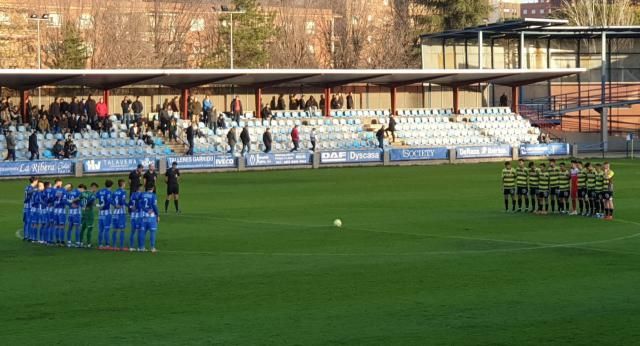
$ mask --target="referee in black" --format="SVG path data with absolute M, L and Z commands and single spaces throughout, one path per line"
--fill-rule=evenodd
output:
M 131 171 L 129 175 L 130 196 L 135 192 L 137 192 L 142 183 L 142 177 L 143 165 L 139 163 L 136 169 L 136 170 Z
M 174 161 L 169 169 L 168 168 L 165 174 L 165 181 L 167 185 L 167 194 L 165 202 L 165 213 L 169 212 L 168 211 L 169 201 L 173 199 L 176 213 L 180 214 L 179 205 L 179 181 L 180 173 L 177 167 L 178 163 Z
M 144 179 L 144 183 L 145 191 L 150 191 L 151 189 L 155 195 L 156 191 L 156 187 L 157 173 L 155 170 L 155 166 L 153 163 L 148 166 L 148 170 L 145 173 L 143 177 Z

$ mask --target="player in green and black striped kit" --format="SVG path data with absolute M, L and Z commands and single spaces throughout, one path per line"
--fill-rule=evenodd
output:
M 529 168 L 526 167 L 523 159 L 520 159 L 518 163 L 519 165 L 516 171 L 516 180 L 517 194 L 518 212 L 522 211 L 523 198 L 524 199 L 525 211 L 529 208 L 528 191 L 528 184 Z
M 589 201 L 589 207 L 586 212 L 586 216 L 593 216 L 595 213 L 595 200 L 597 196 L 597 192 L 595 191 L 596 185 L 596 176 L 595 171 L 591 163 L 588 162 L 585 164 L 586 174 L 587 197 Z
M 556 164 L 556 160 L 552 158 L 549 162 L 549 167 L 548 171 L 549 175 L 549 198 L 551 206 L 551 212 L 555 213 L 556 201 L 559 207 L 559 201 L 558 197 L 560 177 L 560 168 Z
M 535 167 L 535 162 L 529 162 L 528 169 L 528 184 L 529 190 L 530 208 L 531 206 L 530 212 L 536 212 L 536 204 L 538 188 L 539 180 L 538 173 L 539 175 L 539 169 Z
M 538 214 L 546 214 L 549 209 L 549 196 L 550 176 L 545 164 L 541 163 L 538 175 Z
M 559 185 L 558 192 L 558 199 L 559 204 L 558 209 L 560 213 L 565 214 L 569 213 L 569 202 L 571 183 L 571 175 L 569 169 L 568 171 L 564 162 L 563 161 L 560 165 Z
M 508 201 L 510 195 L 512 204 L 512 211 L 515 211 L 515 207 L 516 205 L 514 195 L 515 197 L 516 179 L 516 171 L 511 166 L 511 162 L 505 162 L 505 167 L 502 171 L 503 192 L 504 198 L 505 211 L 509 211 L 509 205 Z
M 578 195 L 579 209 L 580 215 L 586 215 L 588 209 L 589 211 L 587 188 L 587 169 L 583 167 L 582 162 L 578 160 L 578 167 L 579 171 L 577 175 L 578 192 L 577 197 Z
M 601 164 L 597 162 L 595 172 L 595 181 L 596 202 L 596 206 L 595 217 L 604 217 L 604 205 L 603 201 L 605 189 L 604 184 L 604 172 Z

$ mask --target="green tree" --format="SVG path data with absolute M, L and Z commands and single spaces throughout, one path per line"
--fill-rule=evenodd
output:
M 269 53 L 268 44 L 275 36 L 277 30 L 274 24 L 274 14 L 260 8 L 256 0 L 234 0 L 231 7 L 245 12 L 246 13 L 233 15 L 234 28 L 233 32 L 234 56 L 234 68 L 257 68 L 266 67 L 269 60 Z M 220 26 L 216 48 L 202 61 L 202 66 L 215 68 L 230 67 L 229 53 L 230 49 L 230 14 L 219 13 Z
M 64 69 L 70 69 L 85 68 L 87 59 L 87 50 L 86 45 L 76 24 L 71 21 L 67 21 L 63 25 L 59 34 L 60 36 L 59 40 L 53 39 L 49 44 L 44 47 L 46 54 L 45 65 L 51 68 Z
M 415 18 L 416 23 L 428 27 L 434 31 L 460 29 L 481 24 L 487 19 L 491 11 L 491 7 L 486 0 L 416 0 L 417 4 L 425 6 L 433 12 L 428 15 L 422 16 Z

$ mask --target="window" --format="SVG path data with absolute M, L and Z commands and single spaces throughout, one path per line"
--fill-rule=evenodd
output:
M 93 26 L 93 18 L 91 14 L 88 14 L 84 13 L 80 15 L 78 24 L 80 29 L 91 29 Z
M 4 12 L 0 12 L 0 25 L 10 25 L 11 23 L 11 18 L 8 13 Z
M 310 43 L 307 47 L 308 52 L 312 54 L 316 53 L 315 52 L 315 46 L 311 44 Z
M 204 30 L 205 26 L 205 20 L 202 18 L 196 18 L 191 20 L 190 31 L 193 32 L 200 32 Z
M 50 25 L 54 27 L 60 27 L 62 23 L 62 15 L 55 13 L 50 13 L 49 16 Z
M 536 14 L 536 9 L 532 9 L 531 13 L 534 14 Z
M 373 20 L 373 16 L 372 15 L 368 15 L 367 17 L 367 21 L 370 22 Z
M 383 5 L 385 6 L 389 6 L 389 0 L 383 0 Z
M 313 21 L 306 21 L 305 24 L 305 30 L 306 34 L 311 35 L 315 33 L 315 22 Z
M 540 14 L 544 14 L 545 12 L 545 10 L 544 9 L 540 9 Z
M 527 9 L 523 9 L 523 14 L 526 15 L 528 14 L 528 10 Z

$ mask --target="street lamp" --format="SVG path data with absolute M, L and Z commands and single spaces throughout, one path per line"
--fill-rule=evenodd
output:
M 38 69 L 42 69 L 41 52 L 41 39 L 40 22 L 46 21 L 50 21 L 49 14 L 44 14 L 40 16 L 35 14 L 31 14 L 28 19 L 30 21 L 35 21 L 37 25 L 37 42 L 38 47 L 37 54 L 37 59 Z M 41 106 L 41 90 L 38 86 L 38 105 Z
M 230 14 L 230 68 L 233 69 L 234 67 L 234 59 L 233 32 L 234 28 L 233 21 L 233 14 L 245 14 L 247 11 L 237 8 L 234 10 L 230 10 L 228 6 L 222 5 L 218 11 L 214 6 L 213 9 L 215 14 Z

